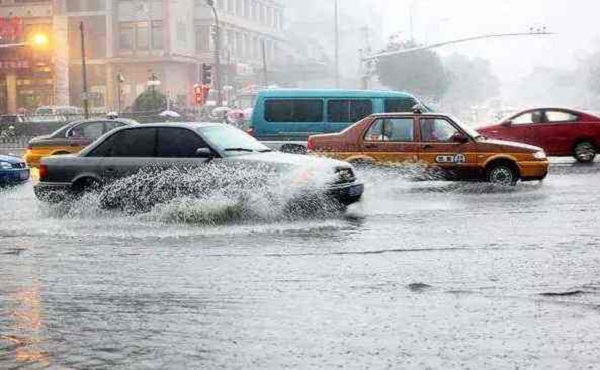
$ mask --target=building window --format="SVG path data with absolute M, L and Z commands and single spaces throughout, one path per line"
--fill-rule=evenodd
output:
M 147 50 L 149 47 L 149 38 L 148 40 L 149 33 L 148 26 L 148 22 L 139 22 L 137 23 L 136 32 L 136 49 L 139 50 Z
M 260 22 L 264 24 L 266 21 L 266 6 L 265 6 L 261 4 L 260 7 Z
M 177 39 L 180 45 L 185 45 L 187 41 L 187 39 L 186 26 L 184 22 L 178 21 L 180 22 L 177 22 L 176 30 L 177 28 L 176 36 L 177 34 Z
M 153 21 L 152 24 L 152 49 L 159 50 L 163 49 L 163 28 L 162 21 Z
M 246 59 L 248 58 L 249 54 L 249 50 L 250 50 L 248 46 L 248 38 L 247 34 L 242 34 L 242 49 L 241 53 L 243 58 Z
M 125 23 L 125 22 L 120 24 L 119 31 L 119 48 L 122 50 L 133 50 L 134 30 L 134 24 L 129 22 Z
M 258 46 L 259 42 L 257 37 L 253 37 L 251 41 L 251 48 L 250 46 L 251 54 L 251 59 L 257 60 L 260 59 L 258 50 L 259 50 Z
M 227 33 L 227 44 L 229 48 L 230 52 L 230 57 L 234 57 L 235 59 L 236 54 L 235 43 L 235 39 L 234 32 L 230 30 L 228 30 Z
M 234 13 L 234 7 L 235 9 L 234 2 L 236 0 L 227 0 L 227 5 L 228 3 L 227 10 L 228 12 L 232 14 Z
M 258 2 L 256 1 L 252 1 L 251 10 L 251 18 L 254 20 L 258 19 Z
M 196 51 L 198 52 L 202 52 L 209 51 L 210 49 L 210 26 L 200 26 L 196 27 Z
M 250 0 L 244 0 L 244 18 L 250 18 Z
M 66 0 L 66 8 L 67 12 L 93 11 L 98 11 L 106 9 L 105 0 Z M 24 1 L 19 1 L 15 0 L 15 3 L 24 2 L 33 2 L 28 0 Z M 34 2 L 40 2 L 38 0 Z
M 235 47 L 236 52 L 236 56 L 241 59 L 241 57 L 242 59 L 244 54 L 243 53 L 242 38 L 242 34 L 238 32 L 236 32 Z

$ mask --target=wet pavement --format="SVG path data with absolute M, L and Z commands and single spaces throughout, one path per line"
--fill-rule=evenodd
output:
M 153 369 L 176 368 L 236 369 L 329 368 L 458 368 L 491 369 L 522 368 L 595 369 L 600 363 L 600 166 L 574 166 L 570 161 L 559 162 L 545 183 L 520 184 L 513 189 L 500 189 L 483 184 L 413 181 L 393 171 L 363 170 L 360 174 L 368 189 L 363 202 L 350 208 L 346 215 L 293 220 L 264 219 L 206 223 L 201 216 L 183 224 L 172 213 L 191 211 L 165 208 L 140 216 L 100 211 L 84 203 L 66 210 L 37 203 L 30 185 L 0 192 L 0 368 L 62 369 L 113 368 Z M 218 213 L 222 203 L 193 205 Z

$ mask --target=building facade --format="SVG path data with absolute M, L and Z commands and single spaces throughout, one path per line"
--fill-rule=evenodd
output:
M 31 110 L 40 105 L 68 105 L 81 106 L 83 88 L 80 25 L 84 27 L 88 88 L 91 107 L 114 110 L 131 106 L 136 97 L 147 89 L 149 80 L 160 80 L 159 89 L 181 105 L 190 106 L 193 85 L 199 82 L 201 64 L 215 64 L 214 17 L 205 0 L 56 0 L 52 1 L 14 0 L 3 0 L 0 6 L 0 17 L 21 24 L 17 38 L 23 43 L 35 31 L 50 35 L 51 43 L 47 50 L 37 51 L 30 47 L 6 48 L 0 49 L 0 99 L 0 111 L 11 114 L 22 108 Z M 273 63 L 284 40 L 281 30 L 284 23 L 284 7 L 281 1 L 269 0 L 216 0 L 215 4 L 220 20 L 222 81 L 232 89 L 259 82 L 261 67 L 264 62 Z M 9 43 L 9 37 L 2 37 L 0 43 Z

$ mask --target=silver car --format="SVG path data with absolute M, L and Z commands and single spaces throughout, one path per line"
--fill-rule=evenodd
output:
M 42 201 L 59 201 L 72 194 L 80 194 L 89 190 L 109 185 L 120 179 L 129 178 L 146 168 L 170 169 L 182 167 L 191 168 L 217 164 L 235 168 L 237 172 L 249 169 L 263 172 L 292 173 L 288 180 L 290 186 L 300 183 L 308 184 L 312 193 L 317 193 L 345 207 L 360 200 L 364 190 L 363 184 L 357 181 L 352 166 L 345 162 L 309 156 L 274 152 L 246 133 L 232 126 L 212 123 L 169 123 L 122 127 L 103 136 L 78 154 L 43 158 L 40 167 L 40 181 L 35 187 L 35 195 Z M 152 176 L 142 178 L 151 180 Z

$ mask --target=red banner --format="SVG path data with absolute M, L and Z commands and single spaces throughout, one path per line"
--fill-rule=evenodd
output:
M 21 17 L 8 17 L 4 18 L 0 18 L 0 43 L 11 43 L 19 41 L 23 37 L 24 29 L 23 25 L 23 21 Z

